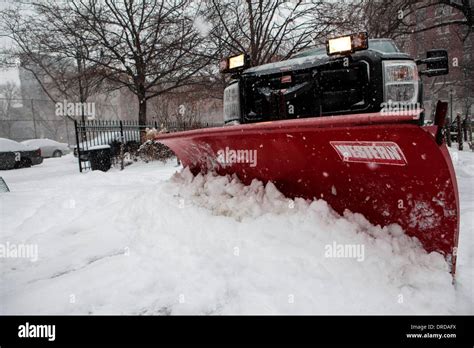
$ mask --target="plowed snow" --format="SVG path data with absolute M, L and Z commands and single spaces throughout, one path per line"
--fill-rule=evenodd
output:
M 78 173 L 76 160 L 71 156 L 46 160 L 42 165 L 20 170 L 0 172 L 13 192 L 0 194 L 1 243 L 38 245 L 38 260 L 0 257 L 0 314 L 122 313 L 127 314 L 279 314 L 424 313 L 474 313 L 472 293 L 474 198 L 472 194 L 474 171 L 474 153 L 463 152 L 455 160 L 461 194 L 461 230 L 457 283 L 454 287 L 444 258 L 436 253 L 427 254 L 416 239 L 406 237 L 398 226 L 380 227 L 371 225 L 362 215 L 349 213 L 339 216 L 323 201 L 288 200 L 272 185 L 255 181 L 249 186 L 242 185 L 236 178 L 207 175 L 194 177 L 186 170 L 174 167 L 174 163 L 134 164 L 123 171 Z M 339 246 L 347 251 L 358 251 L 358 255 L 336 254 Z

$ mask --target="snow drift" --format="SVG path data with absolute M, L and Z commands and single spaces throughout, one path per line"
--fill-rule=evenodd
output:
M 472 312 L 472 299 L 469 295 L 469 260 L 460 255 L 459 278 L 463 279 L 464 293 L 456 290 L 441 254 L 425 252 L 417 240 L 406 236 L 396 225 L 383 228 L 371 225 L 360 215 L 347 212 L 340 217 L 323 201 L 288 200 L 271 185 L 255 181 L 247 187 L 231 176 L 216 177 L 210 174 L 193 177 L 187 169 L 177 174 L 173 161 L 165 165 L 159 163 L 135 164 L 124 171 L 77 173 L 76 163 L 72 155 L 50 160 L 37 168 L 1 173 L 13 191 L 0 196 L 1 242 L 38 244 L 38 261 L 0 257 L 0 293 L 2 314 L 300 314 L 357 314 L 380 313 L 403 314 Z M 340 257 L 327 251 L 334 246 L 363 246 L 363 257 Z

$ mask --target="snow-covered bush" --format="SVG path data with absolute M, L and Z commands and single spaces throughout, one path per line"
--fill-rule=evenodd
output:
M 146 137 L 147 141 L 141 145 L 138 151 L 138 156 L 146 162 L 158 160 L 165 161 L 170 158 L 174 156 L 174 153 L 166 146 L 158 141 L 154 140 L 157 134 L 168 132 L 164 129 L 159 131 L 154 128 L 150 129 L 146 128 Z

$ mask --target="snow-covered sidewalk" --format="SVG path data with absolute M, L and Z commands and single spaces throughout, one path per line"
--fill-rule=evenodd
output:
M 461 198 L 461 232 L 459 246 L 457 281 L 453 286 L 446 262 L 438 253 L 427 254 L 416 240 L 406 237 L 395 225 L 384 229 L 373 226 L 358 214 L 337 215 L 322 201 L 289 200 L 281 195 L 272 184 L 265 186 L 256 181 L 248 187 L 229 177 L 199 176 L 195 178 L 186 170 L 175 167 L 175 160 L 168 163 L 136 163 L 122 171 L 78 173 L 76 159 L 70 155 L 59 159 L 47 159 L 38 167 L 0 172 L 13 192 L 0 194 L 0 244 L 37 246 L 38 260 L 19 258 L 0 258 L 0 314 L 332 314 L 376 314 L 473 313 L 474 185 L 474 153 L 453 151 Z M 341 245 L 356 245 L 362 253 L 350 258 L 333 257 L 327 252 Z

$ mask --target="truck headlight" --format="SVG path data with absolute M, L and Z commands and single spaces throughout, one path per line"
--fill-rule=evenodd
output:
M 384 87 L 384 101 L 390 103 L 397 103 L 416 105 L 418 101 L 418 95 L 419 91 L 418 82 L 418 75 L 416 63 L 412 61 L 403 60 L 403 61 L 383 61 Z
M 224 99 L 223 103 L 224 107 L 224 122 L 226 123 L 232 121 L 240 120 L 241 113 L 240 104 L 240 97 L 239 82 L 235 82 L 227 87 L 224 91 Z

